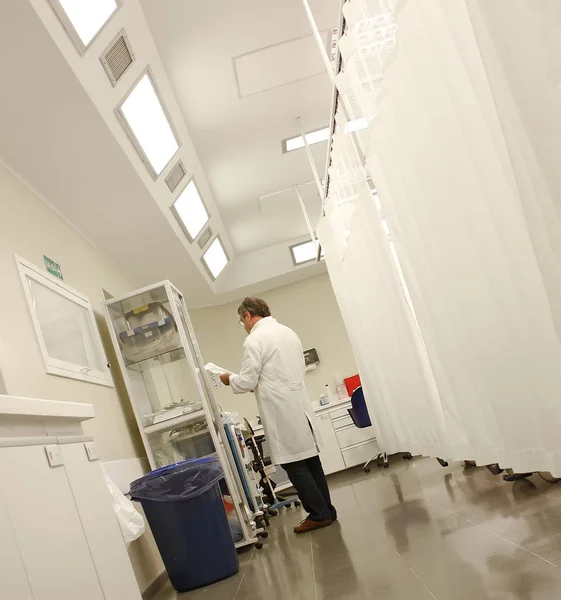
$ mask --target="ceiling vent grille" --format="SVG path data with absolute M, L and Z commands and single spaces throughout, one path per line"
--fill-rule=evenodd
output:
M 174 192 L 179 184 L 185 176 L 186 172 L 184 167 L 181 161 L 178 161 L 166 177 L 165 180 L 171 192 Z
M 210 227 L 207 227 L 201 234 L 198 239 L 197 242 L 200 248 L 201 248 L 202 250 L 212 237 L 213 233 Z
M 123 29 L 105 51 L 100 59 L 114 88 L 118 82 L 135 59 L 129 41 Z

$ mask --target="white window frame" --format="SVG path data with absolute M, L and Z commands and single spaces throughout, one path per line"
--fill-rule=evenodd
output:
M 60 22 L 76 48 L 76 49 L 82 57 L 86 52 L 94 43 L 101 33 L 113 19 L 122 7 L 123 0 L 115 0 L 117 5 L 116 9 L 109 17 L 87 45 L 84 44 L 68 15 L 58 0 L 48 0 L 48 1 Z
M 27 280 L 31 279 L 87 310 L 93 334 L 93 340 L 100 359 L 105 366 L 107 361 L 91 304 L 87 297 L 72 288 L 59 279 L 42 270 L 35 265 L 16 255 L 15 256 L 17 265 L 32 321 L 47 373 L 54 375 L 97 384 L 109 387 L 115 387 L 108 366 L 104 367 L 101 371 L 84 366 L 60 360 L 49 356 L 43 337 L 39 321 L 35 312 L 33 298 Z M 91 353 L 85 345 L 87 354 Z

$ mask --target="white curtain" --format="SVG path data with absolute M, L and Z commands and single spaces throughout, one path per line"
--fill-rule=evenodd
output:
M 326 215 L 319 230 L 334 288 L 350 332 L 362 377 L 370 370 L 375 372 L 366 395 L 387 448 L 499 463 L 518 471 L 547 470 L 561 476 L 561 343 L 561 229 L 558 204 L 560 200 L 560 11 L 555 1 L 495 0 L 402 0 L 352 0 L 344 5 L 348 28 L 340 45 L 345 67 L 337 82 L 349 119 L 366 116 L 370 127 L 358 135 L 368 170 L 380 196 L 419 329 L 407 309 L 392 253 L 381 251 L 381 217 L 363 186 L 347 203 L 355 207 L 339 213 L 338 180 L 345 179 L 345 160 L 337 155 L 338 138 L 350 139 L 341 126 L 334 142 Z M 363 298 L 376 314 L 368 319 L 353 315 Z

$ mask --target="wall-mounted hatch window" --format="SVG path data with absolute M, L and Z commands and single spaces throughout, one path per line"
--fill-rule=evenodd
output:
M 130 138 L 154 179 L 161 174 L 179 148 L 179 144 L 164 106 L 156 87 L 151 72 L 147 69 L 117 109 L 118 114 Z
M 83 54 L 90 44 L 117 10 L 120 4 L 120 0 L 49 0 L 50 3 L 62 24 L 73 41 L 79 52 Z
M 45 364 L 47 373 L 113 387 L 112 380 L 91 305 L 87 298 L 64 283 L 41 270 L 23 259 L 16 257 L 17 263 L 37 338 Z

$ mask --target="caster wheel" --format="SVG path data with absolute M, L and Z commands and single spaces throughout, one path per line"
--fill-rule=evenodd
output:
M 388 463 L 384 463 L 383 467 L 385 468 L 383 469 L 387 469 L 389 466 L 389 464 Z
M 411 453 L 408 452 L 403 454 L 403 460 L 412 460 L 413 457 Z
M 270 524 L 270 519 L 268 514 L 266 512 L 263 517 L 263 519 L 265 523 L 266 526 L 269 526 Z
M 254 544 L 256 549 L 261 550 L 263 547 L 263 543 L 261 542 L 257 542 Z
M 364 467 L 364 471 L 365 473 L 369 473 L 370 472 L 370 468 L 369 467 L 366 467 L 365 469 Z
M 284 506 L 288 509 L 291 508 L 292 504 L 290 503 L 288 504 L 287 504 Z
M 265 531 L 257 533 L 257 536 L 263 539 L 267 539 L 269 537 L 269 533 Z
M 278 515 L 278 511 L 276 510 L 270 510 L 269 509 L 268 514 L 270 517 L 274 517 Z
M 301 507 L 301 502 L 299 501 L 295 501 L 294 504 L 294 506 L 298 508 L 299 507 Z

